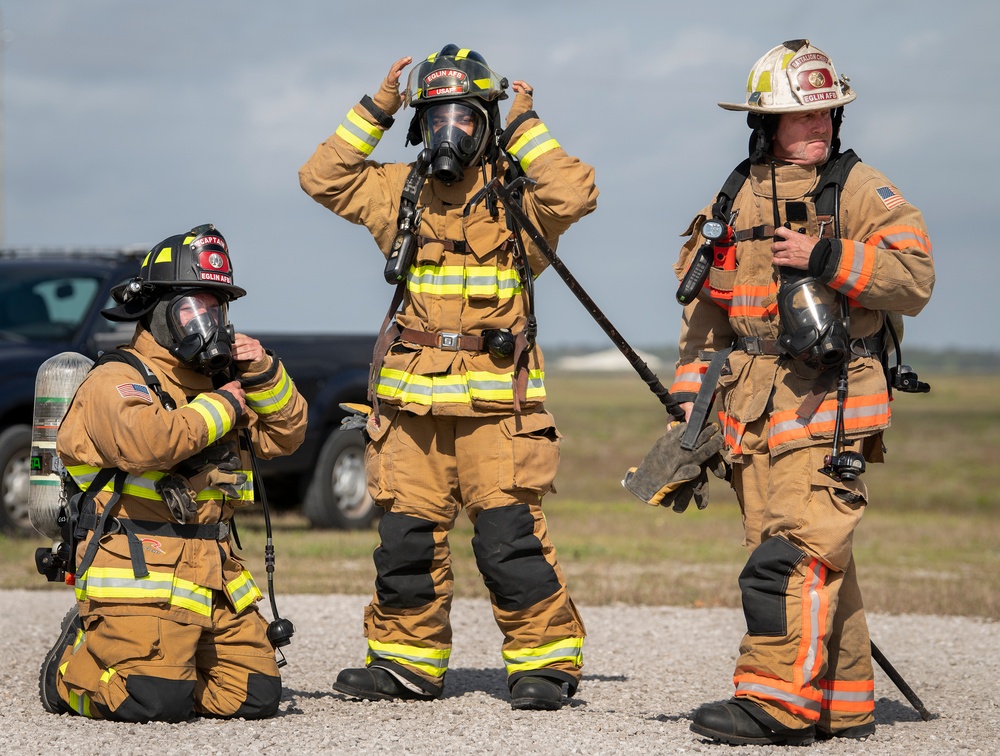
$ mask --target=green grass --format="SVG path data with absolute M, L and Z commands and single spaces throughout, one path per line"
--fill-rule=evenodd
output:
M 550 405 L 565 439 L 556 493 L 545 500 L 548 525 L 576 602 L 583 604 L 632 603 L 636 604 L 739 607 L 740 601 L 736 578 L 745 560 L 739 511 L 732 493 L 724 483 L 712 479 L 710 507 L 680 514 L 642 504 L 619 485 L 625 471 L 638 463 L 665 428 L 668 416 L 639 378 L 630 375 L 549 377 Z M 896 613 L 935 613 L 1000 618 L 1000 423 L 1000 400 L 993 375 L 932 377 L 930 395 L 898 395 L 893 404 L 893 426 L 886 435 L 887 465 L 872 465 L 865 475 L 872 499 L 855 538 L 855 552 L 867 606 L 873 611 Z M 286 511 L 274 515 L 277 592 L 371 594 L 375 574 L 370 554 L 379 541 L 375 532 L 312 531 L 299 513 Z M 39 542 L 0 539 L 0 588 L 45 588 L 44 580 L 34 572 L 33 553 Z M 451 536 L 457 596 L 486 597 L 471 551 L 472 528 L 463 515 Z M 245 557 L 263 584 L 263 520 L 258 512 L 238 516 Z

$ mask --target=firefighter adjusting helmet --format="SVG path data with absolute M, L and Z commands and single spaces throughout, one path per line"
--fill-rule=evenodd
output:
M 433 177 L 452 184 L 463 179 L 463 169 L 473 165 L 484 156 L 492 133 L 499 122 L 498 102 L 506 97 L 507 80 L 493 72 L 479 53 L 450 44 L 429 56 L 410 72 L 403 102 L 416 110 L 408 132 L 407 144 L 422 142 L 431 152 L 431 169 Z
M 856 95 L 845 78 L 839 77 L 829 57 L 805 39 L 789 40 L 771 49 L 754 64 L 748 77 L 746 103 L 718 103 L 721 108 L 733 111 L 747 111 L 764 115 L 770 115 L 838 108 L 854 100 Z
M 152 248 L 145 258 L 136 277 L 112 289 L 112 296 L 119 305 L 101 311 L 105 317 L 114 321 L 134 321 L 149 313 L 166 294 L 190 290 L 209 290 L 217 294 L 223 304 L 245 295 L 247 291 L 233 284 L 233 270 L 226 240 L 212 224 L 203 224 L 186 233 L 169 237 Z

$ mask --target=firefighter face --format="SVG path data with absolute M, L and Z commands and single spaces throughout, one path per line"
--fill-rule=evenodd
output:
M 423 140 L 426 147 L 431 150 L 432 175 L 437 179 L 449 184 L 461 181 L 464 175 L 463 169 L 472 165 L 482 154 L 486 141 L 486 121 L 483 112 L 467 103 L 459 101 L 439 103 L 428 107 L 420 116 Z
M 173 336 L 175 345 L 172 351 L 185 361 L 194 364 L 199 370 L 212 374 L 229 367 L 232 361 L 231 353 L 232 329 L 227 320 L 226 307 L 213 292 L 195 291 L 180 296 L 171 301 L 167 314 L 168 325 Z
M 775 158 L 791 163 L 807 166 L 820 165 L 828 160 L 833 132 L 831 110 L 817 110 L 798 113 L 781 114 L 772 144 L 772 151 Z

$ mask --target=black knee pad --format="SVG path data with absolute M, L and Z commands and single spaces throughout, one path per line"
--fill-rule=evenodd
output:
M 742 594 L 743 609 L 749 634 L 755 636 L 782 636 L 787 634 L 786 593 L 789 579 L 798 563 L 807 555 L 784 538 L 779 536 L 770 538 L 755 549 L 740 575 L 739 582 Z
M 277 712 L 280 700 L 281 688 L 281 682 L 280 677 L 270 676 L 257 673 L 248 674 L 246 700 L 232 716 L 233 718 L 260 719 L 271 717 Z
M 477 564 L 486 585 L 493 594 L 498 608 L 507 611 L 515 611 L 527 608 L 557 592 L 561 586 L 553 568 L 544 557 L 540 540 L 534 535 L 534 521 L 528 504 L 521 504 L 482 511 L 478 516 L 475 525 L 475 535 L 472 542 Z
M 435 600 L 435 591 L 430 571 L 434 554 L 434 523 L 416 517 L 388 512 L 380 519 L 379 530 L 381 542 L 374 552 L 373 557 L 377 571 L 376 590 L 379 602 L 386 607 L 411 608 L 425 605 Z
M 195 681 L 172 680 L 133 674 L 126 679 L 125 686 L 128 697 L 113 711 L 105 710 L 101 713 L 108 719 L 114 721 L 143 723 L 152 721 L 177 722 L 186 720 L 193 714 Z

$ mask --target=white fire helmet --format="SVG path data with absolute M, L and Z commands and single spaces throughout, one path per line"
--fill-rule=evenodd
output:
M 721 108 L 734 111 L 747 111 L 763 114 L 777 114 L 837 108 L 854 100 L 856 95 L 845 78 L 838 77 L 831 60 L 827 55 L 804 39 L 788 41 L 772 49 L 759 59 L 751 69 L 747 84 L 747 98 L 745 103 L 718 103 Z

